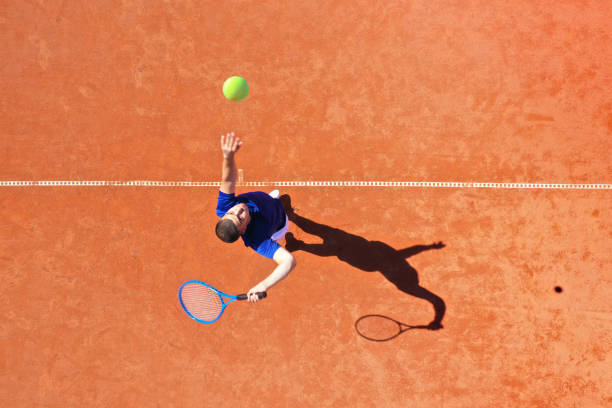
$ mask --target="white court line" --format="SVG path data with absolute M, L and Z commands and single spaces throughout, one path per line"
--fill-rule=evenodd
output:
M 542 189 L 565 190 L 612 190 L 612 184 L 580 184 L 558 183 L 510 183 L 488 182 L 428 182 L 394 181 L 275 181 L 245 182 L 240 179 L 236 186 L 247 187 L 387 187 L 410 188 L 441 188 L 474 189 L 482 188 L 497 189 Z M 221 182 L 191 181 L 151 181 L 143 180 L 121 181 L 94 181 L 74 180 L 68 181 L 42 180 L 40 181 L 0 181 L 0 187 L 93 187 L 97 186 L 120 187 L 219 187 Z

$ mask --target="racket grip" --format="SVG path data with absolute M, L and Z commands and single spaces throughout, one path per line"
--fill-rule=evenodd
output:
M 263 298 L 267 297 L 267 292 L 257 292 L 256 294 L 258 295 L 259 299 L 263 299 Z M 237 295 L 237 299 L 240 300 L 247 300 L 248 298 L 247 294 L 239 294 L 241 295 Z

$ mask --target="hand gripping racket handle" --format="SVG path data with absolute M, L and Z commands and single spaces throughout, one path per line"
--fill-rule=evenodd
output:
M 265 298 L 267 296 L 267 292 L 256 292 L 257 296 L 261 299 Z M 237 295 L 237 299 L 240 300 L 247 300 L 248 298 L 247 294 L 239 294 L 241 295 Z

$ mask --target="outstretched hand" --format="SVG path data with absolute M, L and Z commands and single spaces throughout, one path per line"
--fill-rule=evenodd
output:
M 436 242 L 431 245 L 432 248 L 435 249 L 440 249 L 445 247 L 445 245 L 444 243 L 440 241 L 441 242 Z
M 221 147 L 223 154 L 224 158 L 228 158 L 232 157 L 238 151 L 242 145 L 242 142 L 239 137 L 235 136 L 233 132 L 221 136 Z

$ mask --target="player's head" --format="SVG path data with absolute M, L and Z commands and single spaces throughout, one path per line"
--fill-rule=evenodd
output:
M 235 242 L 239 237 L 240 235 L 237 228 L 231 220 L 223 219 L 217 223 L 215 231 L 217 236 L 223 241 L 229 243 Z
M 217 224 L 216 229 L 216 235 L 222 240 L 229 243 L 237 240 L 239 236 L 245 233 L 250 220 L 250 213 L 247 206 L 243 202 L 229 209 Z

